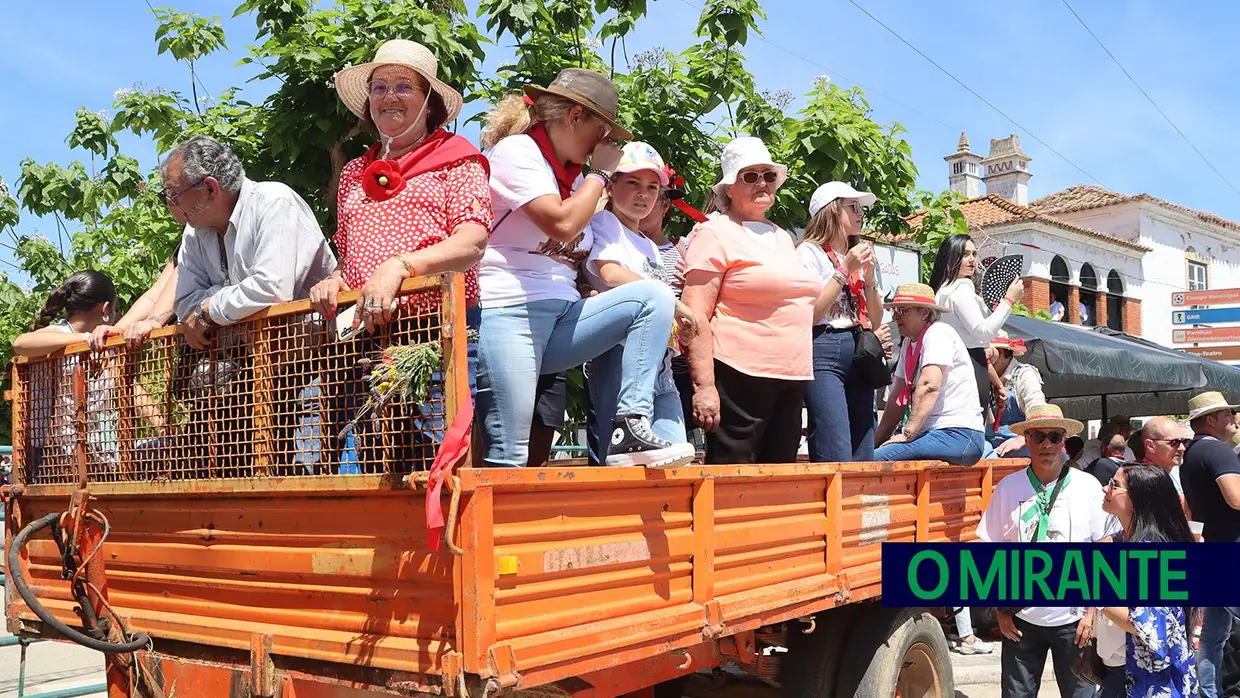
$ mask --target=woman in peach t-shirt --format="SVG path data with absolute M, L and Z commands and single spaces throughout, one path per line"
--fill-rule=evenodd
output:
M 804 267 L 789 234 L 764 218 L 786 176 L 786 167 L 774 163 L 764 143 L 753 137 L 735 139 L 722 153 L 723 178 L 714 188 L 713 208 L 720 212 L 694 229 L 682 264 L 686 281 L 682 301 L 709 322 L 688 348 L 688 358 L 694 386 L 693 409 L 695 421 L 707 434 L 705 463 L 794 463 L 801 436 L 801 413 L 806 387 L 813 377 L 812 358 L 813 305 L 821 286 L 818 276 Z

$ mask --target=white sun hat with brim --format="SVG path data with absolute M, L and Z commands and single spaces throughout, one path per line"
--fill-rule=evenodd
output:
M 873 205 L 877 197 L 871 193 L 858 191 L 845 182 L 833 181 L 819 186 L 812 195 L 809 204 L 808 213 L 811 218 L 832 202 L 838 199 L 856 199 L 864 208 Z
M 727 145 L 721 155 L 722 178 L 713 188 L 717 194 L 722 194 L 724 186 L 735 184 L 740 170 L 757 165 L 767 165 L 777 172 L 776 189 L 787 180 L 787 167 L 774 162 L 769 150 L 762 140 L 756 137 L 742 137 L 734 140 Z
M 1239 409 L 1240 405 L 1231 405 L 1221 392 L 1209 391 L 1195 396 L 1189 400 L 1188 406 L 1189 410 L 1188 417 L 1189 422 L 1217 411 Z
M 345 68 L 336 73 L 334 83 L 340 99 L 351 112 L 363 119 L 367 118 L 369 103 L 369 84 L 374 70 L 381 66 L 392 65 L 408 67 L 423 77 L 429 84 L 432 91 L 440 97 L 447 112 L 445 123 L 454 120 L 460 113 L 463 102 L 462 94 L 438 79 L 438 61 L 431 51 L 417 42 L 401 39 L 393 39 L 382 44 L 371 62 Z

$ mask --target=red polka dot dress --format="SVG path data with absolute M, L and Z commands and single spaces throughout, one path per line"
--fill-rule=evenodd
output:
M 344 280 L 352 290 L 361 288 L 381 264 L 395 255 L 418 251 L 443 241 L 462 223 L 474 222 L 490 230 L 493 221 L 488 174 L 477 158 L 465 158 L 433 171 L 413 176 L 399 193 L 384 201 L 373 200 L 363 189 L 361 176 L 367 164 L 364 156 L 349 162 L 342 170 L 338 195 L 338 226 L 334 239 Z M 475 307 L 480 302 L 476 266 L 466 271 L 465 280 L 467 307 Z M 439 307 L 438 293 L 426 293 L 417 298 L 416 307 L 420 313 Z

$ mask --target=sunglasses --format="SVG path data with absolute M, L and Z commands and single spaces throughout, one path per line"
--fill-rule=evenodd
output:
M 1027 442 L 1035 445 L 1039 445 L 1048 440 L 1052 445 L 1059 445 L 1065 439 L 1065 433 L 1060 431 L 1027 431 L 1025 435 Z
M 200 178 L 193 183 L 175 192 L 170 193 L 166 188 L 159 191 L 157 195 L 164 205 L 169 205 L 173 204 L 182 196 L 189 191 L 201 185 L 205 181 L 206 176 Z
M 762 172 L 748 171 L 741 174 L 739 179 L 744 183 L 750 185 L 756 184 L 761 179 L 770 184 L 774 184 L 778 178 L 778 173 L 773 170 L 767 170 Z
M 854 201 L 844 204 L 844 208 L 851 211 L 859 216 L 863 215 L 863 208 L 858 202 Z
M 1181 438 L 1177 439 L 1151 439 L 1152 441 L 1170 444 L 1174 448 L 1186 448 L 1189 443 L 1191 443 L 1191 440 L 1186 438 Z
M 1111 488 L 1112 491 L 1126 491 L 1126 487 L 1120 486 L 1118 479 L 1113 478 L 1109 481 L 1107 486 Z

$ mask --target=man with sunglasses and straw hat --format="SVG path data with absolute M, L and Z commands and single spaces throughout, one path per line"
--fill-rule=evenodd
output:
M 1221 392 L 1211 391 L 1194 396 L 1189 402 L 1188 420 L 1195 435 L 1187 447 L 1180 470 L 1180 479 L 1187 505 L 1195 520 L 1203 524 L 1202 536 L 1206 542 L 1240 542 L 1240 462 L 1228 442 L 1237 431 L 1235 416 L 1238 405 L 1232 404 Z M 1202 696 L 1213 698 L 1222 695 L 1222 666 L 1223 652 L 1240 608 L 1213 607 L 1204 609 L 1198 656 L 1198 669 Z
M 1120 530 L 1117 520 L 1102 511 L 1104 493 L 1096 479 L 1066 466 L 1061 454 L 1066 440 L 1084 429 L 1080 421 L 1065 418 L 1057 405 L 1047 404 L 1030 407 L 1025 420 L 1011 426 L 1013 432 L 1024 437 L 1030 451 L 1030 466 L 1006 477 L 996 486 L 976 532 L 982 541 L 1016 543 L 1039 542 L 1101 542 Z M 1071 667 L 1091 635 L 1093 610 L 1078 607 L 1064 608 L 1027 607 L 999 609 L 997 615 L 1002 636 L 1002 691 L 1005 698 L 1034 698 L 1038 695 L 1048 650 L 1051 655 L 1061 698 L 1094 696 L 1096 688 L 1076 677 Z

